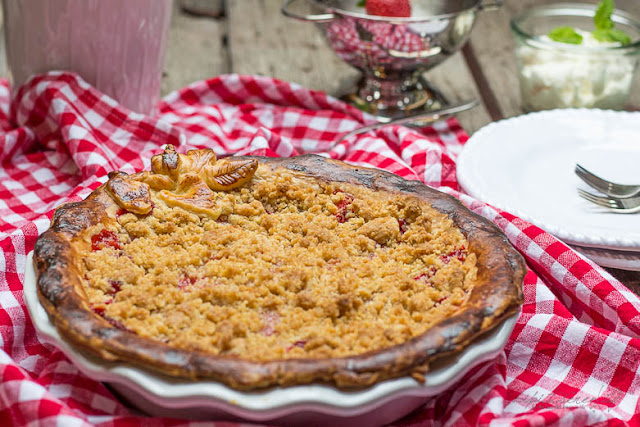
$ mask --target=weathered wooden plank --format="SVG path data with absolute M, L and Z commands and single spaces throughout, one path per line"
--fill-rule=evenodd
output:
M 0 47 L 0 77 L 8 76 L 8 71 L 6 59 L 5 41 L 4 32 L 4 26 L 3 19 L 2 8 L 0 8 L 0 31 Z
M 324 90 L 333 95 L 344 94 L 357 80 L 358 72 L 339 60 L 327 45 L 323 37 L 314 24 L 296 21 L 285 17 L 280 12 L 282 0 L 244 0 L 227 2 L 227 12 L 229 31 L 229 40 L 232 70 L 237 73 L 264 75 L 298 83 L 313 89 Z
M 229 72 L 228 50 L 225 44 L 226 30 L 226 21 L 204 17 L 197 17 L 182 11 L 177 0 L 174 7 L 169 34 L 168 44 L 161 90 L 163 95 L 173 90 L 179 89 L 192 82 Z
M 605 268 L 609 273 L 618 280 L 625 285 L 636 294 L 640 295 L 640 272 L 622 270 L 610 268 Z
M 438 88 L 447 97 L 450 102 L 455 102 L 470 99 L 482 99 L 467 65 L 461 53 L 457 53 L 442 64 L 425 74 L 426 78 Z M 459 114 L 458 118 L 461 124 L 466 131 L 471 134 L 492 121 L 484 104 L 469 111 Z
M 195 15 L 214 17 L 219 17 L 223 15 L 225 9 L 224 0 L 179 0 L 179 3 L 182 10 Z
M 511 1 L 507 0 L 501 9 L 494 11 L 489 11 L 480 13 L 471 38 L 471 45 L 473 53 L 479 64 L 481 70 L 473 69 L 475 73 L 482 72 L 486 79 L 498 103 L 498 108 L 504 117 L 508 117 L 521 114 L 519 89 L 517 77 L 517 69 L 514 54 L 514 44 L 509 31 L 509 22 L 513 9 L 512 3 L 525 2 L 532 0 L 517 0 Z

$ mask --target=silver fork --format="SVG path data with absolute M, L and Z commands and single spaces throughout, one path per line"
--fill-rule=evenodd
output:
M 575 171 L 576 175 L 593 188 L 609 196 L 624 199 L 622 198 L 627 198 L 640 196 L 640 185 L 627 185 L 614 183 L 599 177 L 578 164 L 576 164 Z
M 611 212 L 620 213 L 626 213 L 628 214 L 640 212 L 640 197 L 631 197 L 622 199 L 610 197 L 605 197 L 596 195 L 578 188 L 578 192 L 581 197 L 593 203 L 606 209 Z

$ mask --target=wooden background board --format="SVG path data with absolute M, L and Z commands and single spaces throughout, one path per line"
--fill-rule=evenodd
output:
M 310 88 L 323 90 L 338 97 L 347 93 L 355 86 L 360 73 L 342 62 L 327 45 L 322 34 L 314 24 L 296 21 L 285 17 L 280 13 L 281 0 L 229 0 L 227 4 L 226 18 L 229 30 L 229 44 L 233 72 L 265 75 L 299 83 Z M 428 79 L 438 87 L 445 88 L 445 95 L 453 101 L 480 97 L 473 78 L 461 54 L 457 54 L 442 65 L 427 73 Z M 459 116 L 466 129 L 475 130 L 492 121 L 482 106 Z
M 313 24 L 295 21 L 284 17 L 280 12 L 282 0 L 175 0 L 161 91 L 163 95 L 198 80 L 229 72 L 270 76 L 293 82 L 337 96 L 348 93 L 358 79 L 359 73 L 339 60 L 325 42 L 321 33 Z M 505 0 L 502 9 L 480 13 L 472 33 L 470 42 L 463 51 L 426 74 L 427 78 L 452 101 L 474 98 L 480 99 L 483 105 L 458 116 L 463 127 L 470 134 L 492 121 L 522 114 L 514 53 L 514 43 L 509 30 L 509 22 L 512 16 L 532 5 L 556 2 L 556 0 Z M 612 273 L 638 293 L 640 290 L 640 274 L 610 269 Z M 640 17 L 640 0 L 615 0 L 618 7 Z M 640 82 L 637 81 L 629 105 L 629 109 L 640 109 Z M 3 36 L 0 31 L 0 76 L 7 75 Z M 200 14 L 187 13 L 180 5 L 188 5 Z M 579 0 L 595 4 L 599 0 Z
M 194 81 L 229 72 L 266 75 L 294 82 L 338 96 L 348 93 L 358 79 L 359 73 L 338 59 L 325 42 L 321 33 L 313 24 L 294 21 L 280 14 L 281 0 L 175 0 L 161 91 L 163 95 Z M 505 0 L 502 9 L 480 13 L 473 31 L 470 42 L 464 50 L 426 74 L 427 78 L 445 93 L 454 102 L 475 97 L 483 102 L 482 106 L 459 115 L 460 122 L 470 135 L 490 121 L 522 114 L 514 53 L 514 45 L 509 28 L 510 18 L 529 6 L 556 2 L 556 0 Z M 617 0 L 615 5 L 640 17 L 640 2 L 636 0 Z M 629 109 L 640 109 L 640 72 L 629 105 Z M 0 76 L 8 75 L 4 53 L 4 36 L 0 33 Z M 195 15 L 182 9 L 180 5 L 188 5 L 195 10 L 206 13 L 208 8 L 217 18 Z M 596 4 L 598 0 L 580 0 Z M 304 6 L 305 0 L 297 0 Z
M 347 93 L 358 79 L 358 72 L 340 61 L 326 44 L 320 32 L 313 24 L 293 21 L 280 14 L 281 0 L 175 0 L 162 86 L 162 95 L 194 81 L 229 72 L 266 75 L 294 82 L 338 96 Z M 483 101 L 483 106 L 459 115 L 460 122 L 470 134 L 493 120 L 522 114 L 514 53 L 514 45 L 509 28 L 509 19 L 529 6 L 556 2 L 556 0 L 505 0 L 502 9 L 480 13 L 469 43 L 463 53 L 459 53 L 440 66 L 426 74 L 428 79 L 438 87 L 453 101 L 477 97 Z M 640 2 L 636 0 L 616 0 L 616 6 L 640 17 Z M 640 74 L 639 72 L 628 109 L 640 110 Z M 4 50 L 4 36 L 0 31 L 0 76 L 8 75 Z M 180 4 L 186 4 L 204 13 L 208 7 L 217 18 L 199 16 L 183 11 Z M 598 0 L 580 0 L 596 4 Z

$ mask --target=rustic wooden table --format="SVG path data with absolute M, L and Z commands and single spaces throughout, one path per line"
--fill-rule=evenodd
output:
M 360 74 L 337 58 L 314 25 L 285 18 L 280 12 L 282 0 L 180 0 L 175 0 L 175 10 L 172 18 L 162 90 L 163 95 L 194 81 L 225 73 L 258 74 L 295 82 L 314 89 L 324 90 L 333 95 L 342 95 L 355 85 Z M 509 20 L 516 13 L 534 4 L 551 3 L 555 0 L 505 0 L 502 9 L 480 13 L 469 43 L 462 51 L 426 74 L 427 78 L 440 89 L 452 101 L 474 97 L 482 100 L 482 106 L 458 116 L 465 130 L 470 134 L 492 121 L 522 114 L 512 39 L 509 28 Z M 640 294 L 640 273 L 610 270 L 616 277 Z M 636 0 L 616 0 L 616 6 L 640 17 L 640 2 Z M 629 109 L 640 109 L 640 90 L 635 89 L 629 104 Z M 0 55 L 0 75 L 6 74 L 4 55 Z M 185 11 L 181 6 L 201 12 L 196 14 Z M 594 3 L 598 0 L 579 0 Z

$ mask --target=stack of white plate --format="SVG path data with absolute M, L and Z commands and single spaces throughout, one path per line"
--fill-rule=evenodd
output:
M 463 191 L 478 199 L 518 216 L 540 227 L 564 241 L 586 256 L 602 266 L 636 271 L 640 271 L 640 214 L 622 214 L 609 212 L 579 197 L 576 189 L 581 188 L 595 193 L 573 173 L 577 163 L 605 179 L 625 184 L 640 184 L 640 113 L 577 109 L 538 112 L 493 123 L 480 130 L 471 137 L 458 160 L 457 174 Z

